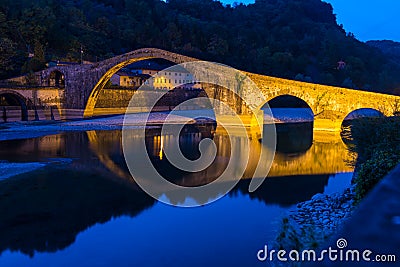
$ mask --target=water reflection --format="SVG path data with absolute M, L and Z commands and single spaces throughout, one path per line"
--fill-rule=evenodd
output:
M 137 217 L 146 209 L 153 208 L 156 202 L 141 191 L 130 176 L 122 155 L 121 131 L 91 131 L 67 133 L 32 139 L 0 142 L 0 160 L 17 161 L 46 161 L 50 158 L 73 158 L 72 164 L 52 164 L 43 169 L 0 182 L 0 254 L 6 250 L 17 251 L 32 255 L 36 252 L 53 252 L 64 249 L 75 242 L 77 234 L 98 223 L 105 223 L 116 217 L 122 216 Z M 289 134 L 278 137 L 280 143 L 268 178 L 258 190 L 253 193 L 248 193 L 249 180 L 243 179 L 227 197 L 232 198 L 242 194 L 245 198 L 256 199 L 269 206 L 287 207 L 302 201 L 310 199 L 314 194 L 323 192 L 332 173 L 353 171 L 345 162 L 351 157 L 339 136 L 315 134 L 311 140 L 308 132 L 303 136 L 299 130 L 297 134 Z M 180 185 L 193 186 L 204 184 L 214 180 L 226 167 L 231 154 L 227 135 L 213 125 L 193 126 L 185 127 L 179 138 L 168 134 L 161 136 L 161 129 L 156 127 L 148 130 L 145 139 L 147 150 L 156 169 L 173 182 Z M 182 151 L 188 158 L 195 159 L 199 156 L 198 143 L 205 138 L 212 138 L 217 147 L 217 159 L 206 169 L 196 173 L 190 173 L 174 169 L 163 154 L 162 148 L 175 143 L 178 138 Z M 254 137 L 250 142 L 250 156 L 257 158 L 264 144 Z M 250 159 L 243 178 L 251 177 L 255 169 L 257 161 Z M 245 137 L 237 136 L 233 138 L 232 145 L 241 146 Z M 132 145 L 143 140 L 134 137 L 136 132 L 132 129 Z M 173 200 L 174 192 L 167 192 L 165 196 Z M 185 199 L 175 199 L 177 203 Z M 243 159 L 237 157 L 238 163 Z
M 277 134 L 277 144 L 276 148 L 277 152 L 284 153 L 301 153 L 306 151 L 312 146 L 313 142 L 313 122 L 305 122 L 303 123 L 295 123 L 279 124 L 279 123 L 275 125 Z
M 243 136 L 229 136 L 223 131 L 211 124 L 199 126 L 189 125 L 184 127 L 179 137 L 166 133 L 161 136 L 161 128 L 152 128 L 147 130 L 145 140 L 141 136 L 139 130 L 130 130 L 130 146 L 135 152 L 135 147 L 140 147 L 140 142 L 145 142 L 148 154 L 156 170 L 171 182 L 184 186 L 197 186 L 212 182 L 223 173 L 230 159 L 239 165 L 246 161 L 245 155 L 237 155 L 231 156 L 231 145 L 235 146 L 239 152 L 248 138 Z M 12 161 L 45 161 L 49 158 L 55 158 L 62 157 L 75 159 L 74 164 L 83 169 L 96 170 L 111 177 L 134 183 L 126 165 L 123 155 L 121 141 L 121 131 L 88 131 L 59 134 L 38 138 L 23 140 L 4 141 L 0 142 L 0 159 Z M 347 149 L 339 135 L 332 135 L 325 133 L 313 133 L 304 129 L 310 125 L 304 124 L 290 124 L 286 127 L 282 125 L 277 127 L 278 135 L 277 150 L 268 177 L 281 177 L 297 175 L 318 175 L 342 172 L 352 172 L 353 168 L 348 163 L 355 157 Z M 212 138 L 217 148 L 217 156 L 211 165 L 203 171 L 193 173 L 180 170 L 171 165 L 164 155 L 163 148 L 174 145 L 178 142 L 182 153 L 188 158 L 194 160 L 201 156 L 197 145 L 205 138 Z M 244 173 L 243 178 L 252 177 L 255 170 L 262 150 L 267 149 L 257 138 L 251 138 L 250 143 L 250 157 Z M 137 153 L 146 153 L 139 150 Z
M 237 190 L 245 194 L 249 194 L 250 197 L 264 202 L 270 204 L 277 204 L 281 206 L 290 206 L 310 199 L 315 194 L 324 192 L 324 188 L 328 185 L 328 182 L 330 175 L 302 175 L 296 176 L 274 177 L 266 179 L 263 183 L 255 192 L 251 193 L 248 192 L 248 186 L 250 182 L 249 180 L 245 180 L 238 184 L 238 186 L 233 190 L 233 194 Z
M 65 248 L 75 242 L 76 235 L 94 224 L 108 222 L 111 218 L 125 215 L 134 216 L 154 204 L 155 200 L 138 190 L 134 190 L 123 184 L 104 178 L 99 173 L 83 171 L 77 172 L 76 168 L 70 167 L 52 166 L 29 174 L 24 174 L 15 179 L 11 179 L 0 182 L 0 210 L 1 214 L 0 223 L 0 255 L 4 250 L 20 251 L 26 254 L 33 256 L 35 252 L 54 252 Z

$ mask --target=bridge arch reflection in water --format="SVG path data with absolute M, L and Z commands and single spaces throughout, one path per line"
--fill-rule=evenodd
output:
M 185 187 L 198 186 L 212 182 L 224 171 L 231 155 L 231 148 L 226 134 L 223 129 L 217 128 L 211 125 L 200 128 L 192 125 L 184 127 L 185 131 L 179 137 L 170 135 L 161 135 L 161 128 L 154 128 L 148 131 L 146 137 L 147 152 L 156 170 L 171 182 Z M 310 140 L 310 133 L 303 131 L 304 124 L 290 124 L 289 126 L 293 132 L 297 132 L 297 135 L 285 136 L 279 145 L 267 179 L 280 179 L 278 177 L 327 175 L 334 173 L 347 172 L 352 172 L 353 168 L 349 163 L 354 160 L 354 154 L 348 151 L 340 136 L 324 132 L 314 132 L 314 138 Z M 133 184 L 134 182 L 130 176 L 123 159 L 121 143 L 121 132 L 95 131 L 87 132 L 89 139 L 89 147 L 102 163 L 115 175 Z M 162 148 L 176 143 L 176 138 L 179 138 L 179 143 L 184 155 L 191 159 L 195 159 L 199 156 L 198 143 L 204 138 L 212 138 L 217 148 L 217 156 L 213 163 L 203 171 L 192 173 L 178 170 L 172 166 L 164 156 Z M 252 159 L 258 159 L 261 154 L 262 149 L 268 149 L 256 138 L 251 138 L 250 143 L 250 158 L 242 180 L 253 176 L 258 161 Z M 233 145 L 240 147 L 247 136 L 231 136 Z M 135 130 L 131 130 L 131 143 L 133 147 L 138 143 L 143 141 L 139 134 L 135 135 Z M 241 164 L 242 160 L 240 156 L 233 159 L 237 164 Z M 173 191 L 167 196 L 173 198 Z

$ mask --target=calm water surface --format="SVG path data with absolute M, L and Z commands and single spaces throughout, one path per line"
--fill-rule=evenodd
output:
M 283 216 L 298 203 L 311 199 L 316 193 L 331 193 L 343 190 L 350 183 L 352 168 L 345 163 L 352 158 L 339 136 L 315 134 L 307 130 L 308 124 L 290 124 L 278 126 L 278 149 L 268 177 L 256 192 L 248 193 L 249 178 L 255 167 L 249 163 L 242 180 L 231 192 L 214 203 L 195 208 L 177 208 L 160 203 L 144 194 L 131 179 L 122 154 L 120 131 L 96 131 L 67 133 L 32 139 L 5 141 L 0 142 L 0 160 L 11 162 L 47 162 L 47 167 L 0 181 L 0 266 L 208 266 L 266 266 L 256 260 L 256 252 L 266 244 L 272 245 Z M 179 137 L 166 135 L 162 136 L 159 128 L 148 129 L 145 139 L 147 150 L 156 169 L 174 183 L 189 186 L 204 184 L 214 180 L 224 169 L 229 161 L 231 148 L 224 133 L 220 132 L 211 125 L 201 126 L 187 126 Z M 178 137 L 181 149 L 186 158 L 196 159 L 199 155 L 197 145 L 203 138 L 212 138 L 217 145 L 217 158 L 210 167 L 198 173 L 187 173 L 174 169 L 161 152 L 161 147 L 173 142 Z M 256 137 L 250 143 L 252 153 L 256 157 L 263 145 Z M 185 199 L 173 199 L 173 193 L 163 196 L 177 202 L 189 201 Z M 238 145 L 244 140 L 239 135 L 231 144 Z

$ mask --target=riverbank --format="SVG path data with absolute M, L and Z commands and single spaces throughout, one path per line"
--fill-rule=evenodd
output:
M 0 130 L 0 141 L 5 140 L 10 140 L 32 138 L 38 137 L 70 131 L 110 130 L 121 130 L 125 125 L 133 128 L 145 125 L 153 126 L 158 125 L 162 125 L 168 119 L 168 123 L 185 123 L 191 120 L 188 113 L 183 111 L 176 115 L 169 115 L 168 112 L 146 113 L 129 114 L 126 118 L 125 115 L 110 116 L 106 117 L 86 119 L 70 121 L 42 121 L 12 122 L 2 124 Z M 191 121 L 195 124 L 195 119 Z
M 47 165 L 46 163 L 33 162 L 25 163 L 14 163 L 3 161 L 4 162 L 0 162 L 0 181 L 17 175 L 30 172 L 41 168 Z
M 44 161 L 32 162 L 10 162 L 6 160 L 1 160 L 0 163 L 0 181 L 19 175 L 35 171 L 45 167 L 51 164 L 55 165 L 60 164 L 68 164 L 72 162 L 73 160 L 69 158 L 49 158 Z

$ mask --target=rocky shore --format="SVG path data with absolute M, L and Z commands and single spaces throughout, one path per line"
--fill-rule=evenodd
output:
M 346 219 L 351 216 L 353 210 L 354 194 L 353 188 L 348 188 L 342 193 L 336 193 L 331 195 L 317 194 L 311 200 L 298 204 L 296 210 L 291 212 L 290 217 L 299 224 L 300 228 L 310 226 L 320 228 L 323 230 L 335 230 Z
M 277 241 L 280 248 L 301 249 L 305 249 L 316 248 L 325 242 L 335 233 L 339 230 L 342 225 L 352 214 L 354 210 L 354 187 L 350 187 L 341 193 L 335 193 L 330 195 L 320 194 L 315 195 L 311 200 L 297 204 L 296 208 L 290 212 L 283 222 L 282 228 L 278 236 Z

